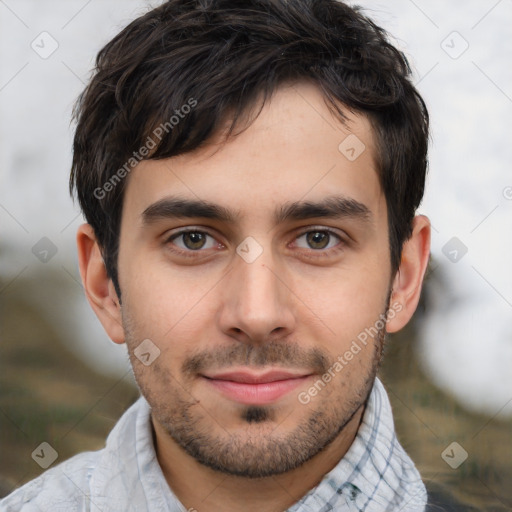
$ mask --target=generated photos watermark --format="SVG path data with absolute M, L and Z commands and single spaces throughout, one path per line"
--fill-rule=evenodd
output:
M 403 309 L 403 305 L 399 302 L 395 302 L 388 310 L 387 315 L 381 314 L 373 326 L 366 328 L 357 335 L 357 339 L 353 340 L 349 348 L 343 354 L 338 356 L 337 359 L 319 379 L 310 387 L 305 391 L 300 392 L 297 397 L 299 402 L 304 405 L 308 404 L 314 396 L 316 396 L 347 366 L 362 349 L 362 347 L 367 345 L 369 340 L 376 338 L 385 326 L 387 320 L 391 320 Z
M 108 193 L 115 189 L 118 184 L 132 171 L 135 166 L 141 162 L 144 158 L 148 157 L 153 149 L 157 147 L 159 141 L 177 125 L 180 123 L 180 120 L 185 118 L 197 104 L 197 100 L 191 97 L 178 109 L 174 110 L 175 114 L 170 117 L 168 121 L 162 123 L 154 129 L 151 135 L 147 137 L 146 142 L 140 147 L 138 151 L 134 151 L 132 155 L 101 187 L 97 187 L 93 193 L 96 198 L 100 200 L 106 197 Z

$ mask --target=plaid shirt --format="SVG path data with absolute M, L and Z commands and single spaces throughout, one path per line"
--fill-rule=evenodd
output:
M 103 450 L 82 453 L 58 465 L 15 491 L 0 502 L 0 512 L 187 512 L 170 490 L 158 463 L 154 449 L 150 421 L 150 407 L 142 397 L 125 412 L 112 431 Z M 377 379 L 370 395 L 358 434 L 347 453 L 333 470 L 328 473 L 318 485 L 287 511 L 292 512 L 360 511 L 371 512 L 400 511 L 405 512 L 423 512 L 426 502 L 426 491 L 415 466 L 396 439 L 390 403 L 381 382 Z
M 427 502 L 427 493 L 418 471 L 398 441 L 395 432 L 391 406 L 386 392 L 378 377 L 371 392 L 363 418 L 355 440 L 345 455 L 333 470 L 326 474 L 323 481 L 286 512 L 325 512 L 329 511 L 350 512 L 423 512 Z

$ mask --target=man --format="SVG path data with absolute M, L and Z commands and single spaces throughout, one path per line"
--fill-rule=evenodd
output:
M 377 374 L 386 333 L 401 330 L 416 310 L 429 255 L 430 227 L 427 217 L 414 215 L 423 195 L 427 162 L 428 114 L 423 101 L 411 83 L 406 58 L 388 42 L 385 32 L 355 9 L 335 0 L 251 0 L 247 2 L 170 0 L 133 22 L 100 51 L 94 76 L 77 104 L 71 190 L 75 190 L 88 223 L 79 228 L 77 237 L 80 271 L 88 300 L 113 342 L 126 344 L 142 396 L 121 418 L 101 451 L 81 454 L 53 468 L 1 501 L 2 511 L 258 511 L 424 511 L 428 495 L 417 469 L 396 439 L 389 400 Z

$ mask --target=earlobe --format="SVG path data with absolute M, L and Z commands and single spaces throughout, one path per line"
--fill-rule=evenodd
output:
M 423 281 L 430 255 L 430 237 L 431 231 L 429 219 L 425 216 L 419 215 L 413 219 L 413 231 L 411 237 L 405 242 L 403 247 L 400 266 L 393 283 L 392 293 L 389 306 L 390 307 L 386 328 L 389 333 L 399 331 L 407 324 L 416 310 L 420 297 Z
M 122 325 L 121 310 L 118 298 L 112 282 L 107 274 L 103 258 L 92 227 L 88 224 L 83 224 L 77 229 L 77 245 L 80 274 L 87 299 L 108 335 L 116 343 L 124 343 L 124 331 Z

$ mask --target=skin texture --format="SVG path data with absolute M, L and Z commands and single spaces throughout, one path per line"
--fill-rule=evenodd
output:
M 158 459 L 168 483 L 184 505 L 200 511 L 285 511 L 317 483 L 345 455 L 355 436 L 380 362 L 384 334 L 402 329 L 416 309 L 429 254 L 430 228 L 427 217 L 416 216 L 412 237 L 405 243 L 399 273 L 391 274 L 386 203 L 377 175 L 375 146 L 370 121 L 347 111 L 348 123 L 343 124 L 330 113 L 319 91 L 312 84 L 296 83 L 279 88 L 248 129 L 221 146 L 217 136 L 199 150 L 166 160 L 141 162 L 129 176 L 123 206 L 118 265 L 122 307 L 108 278 L 91 226 L 80 226 L 77 237 L 81 275 L 90 303 L 113 342 L 127 344 L 137 382 L 151 406 Z M 207 377 L 221 371 L 244 370 L 259 374 L 270 369 L 283 369 L 305 377 L 293 390 L 271 403 L 247 404 L 225 396 Z M 212 202 L 233 212 L 232 222 L 199 217 L 177 218 L 144 214 L 150 206 L 170 197 Z M 333 195 L 365 207 L 365 216 L 349 209 L 339 218 L 314 217 L 274 221 L 274 212 L 293 202 L 320 202 Z M 379 330 L 306 404 L 298 400 L 351 346 L 361 332 L 373 326 Z M 353 162 L 337 149 L 341 142 L 351 133 L 364 143 L 366 149 Z M 148 367 L 134 356 L 134 350 L 148 338 L 161 352 Z M 385 326 L 381 320 L 391 304 L 394 309 Z M 174 236 L 184 228 L 196 231 L 195 235 Z M 255 240 L 244 246 L 247 236 Z

